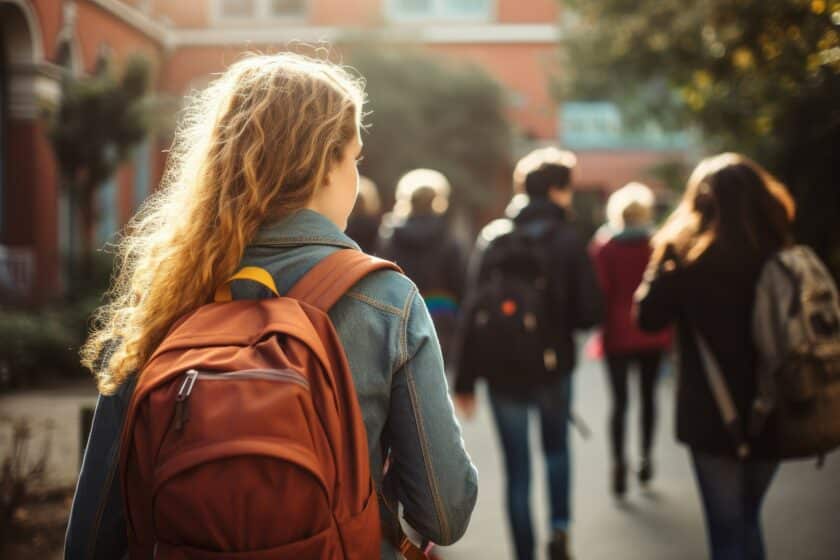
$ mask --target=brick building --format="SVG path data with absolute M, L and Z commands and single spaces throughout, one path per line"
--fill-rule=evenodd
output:
M 47 137 L 44 109 L 60 97 L 60 50 L 69 50 L 69 71 L 80 74 L 92 71 L 98 57 L 107 52 L 118 63 L 132 52 L 141 52 L 152 62 L 154 90 L 177 99 L 191 88 L 206 83 L 212 73 L 220 72 L 244 50 L 279 49 L 294 41 L 339 43 L 348 31 L 371 30 L 391 40 L 416 42 L 435 52 L 481 64 L 510 91 L 510 116 L 528 143 L 558 142 L 580 153 L 579 183 L 599 194 L 645 175 L 650 166 L 680 152 L 682 140 L 650 134 L 630 137 L 622 131 L 619 114 L 608 104 L 571 103 L 560 109 L 549 93 L 549 77 L 560 32 L 558 2 L 549 0 L 0 0 L 0 62 L 0 289 L 43 294 L 61 293 L 60 256 L 66 247 L 68 210 L 58 187 L 56 168 Z M 148 138 L 100 192 L 99 240 L 104 241 L 123 224 L 160 178 L 165 162 L 163 150 L 170 138 Z

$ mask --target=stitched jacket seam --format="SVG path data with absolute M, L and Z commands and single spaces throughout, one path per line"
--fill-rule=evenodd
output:
M 400 353 L 399 358 L 399 362 L 393 373 L 399 371 L 408 361 L 407 334 L 408 326 L 409 310 L 416 295 L 416 289 L 412 286 L 401 313 L 401 322 L 399 346 Z
M 402 317 L 403 313 L 399 308 L 379 301 L 371 297 L 356 291 L 351 291 L 344 294 L 350 297 L 357 300 L 370 305 L 380 310 L 396 316 Z
M 437 478 L 429 449 L 423 417 L 417 402 L 417 393 L 411 368 L 410 361 L 405 364 L 405 373 L 408 385 L 412 407 L 420 441 L 420 445 L 429 486 L 431 492 L 437 515 L 442 537 L 445 542 L 450 541 L 450 536 L 449 525 L 445 515 L 439 489 L 437 483 Z

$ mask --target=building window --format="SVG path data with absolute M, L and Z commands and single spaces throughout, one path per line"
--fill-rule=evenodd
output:
M 485 20 L 491 18 L 494 0 L 388 0 L 388 14 L 391 19 L 403 21 L 407 20 L 428 19 L 476 19 Z
M 252 22 L 256 20 L 291 18 L 300 18 L 306 15 L 308 4 L 308 0 L 215 0 L 215 9 L 216 19 L 222 21 L 245 21 Z
M 393 0 L 391 3 L 392 12 L 396 15 L 402 15 L 410 17 L 415 16 L 427 16 L 433 13 L 434 0 Z
M 631 128 L 625 125 L 618 107 L 610 102 L 566 102 L 559 112 L 562 145 L 570 149 L 585 150 L 589 149 L 628 150 L 681 150 L 689 148 L 692 141 L 690 134 L 683 132 L 674 133 L 665 131 L 655 123 L 651 122 Z
M 446 0 L 443 4 L 449 14 L 463 16 L 488 16 L 491 7 L 490 0 Z
M 221 5 L 220 16 L 227 18 L 252 18 L 257 16 L 255 9 L 256 7 L 255 0 L 222 0 Z
M 301 16 L 305 14 L 306 8 L 306 0 L 271 0 L 271 15 L 278 17 L 293 16 Z

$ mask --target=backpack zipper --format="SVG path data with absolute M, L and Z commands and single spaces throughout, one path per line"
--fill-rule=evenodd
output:
M 254 379 L 276 381 L 285 381 L 294 383 L 309 390 L 309 382 L 305 377 L 291 370 L 257 369 L 218 373 L 203 373 L 194 369 L 190 369 L 185 372 L 185 378 L 180 387 L 175 400 L 175 431 L 181 431 L 189 418 L 188 400 L 198 379 L 222 381 L 220 380 L 245 379 Z

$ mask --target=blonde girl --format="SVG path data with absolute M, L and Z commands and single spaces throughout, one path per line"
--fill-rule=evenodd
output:
M 136 380 L 135 375 L 177 319 L 211 300 L 216 288 L 242 266 L 259 266 L 271 272 L 282 294 L 317 263 L 337 249 L 359 247 L 343 233 L 357 194 L 364 94 L 361 80 L 340 66 L 299 55 L 286 53 L 248 57 L 236 63 L 191 102 L 178 131 L 161 188 L 129 224 L 120 245 L 115 280 L 82 353 L 83 363 L 94 373 L 101 393 L 74 500 L 66 542 L 67 558 L 120 558 L 126 551 L 126 530 L 117 471 L 118 444 L 126 407 Z M 398 501 L 403 505 L 404 517 L 426 540 L 450 545 L 464 533 L 476 498 L 476 473 L 466 453 L 447 391 L 440 349 L 431 320 L 413 282 L 394 271 L 381 271 L 364 278 L 329 312 L 347 354 L 367 430 L 371 467 L 381 498 L 383 536 L 381 558 L 394 559 L 398 553 L 388 540 L 396 532 Z M 233 288 L 234 299 L 261 297 L 260 288 L 244 283 Z M 390 453 L 389 473 L 383 477 L 383 462 Z

